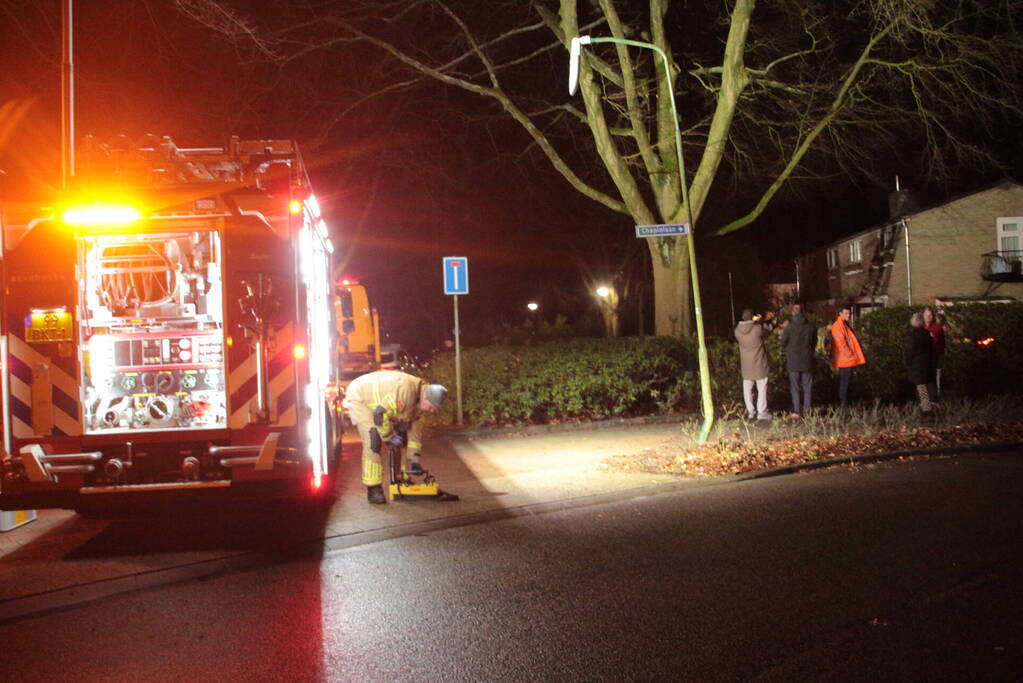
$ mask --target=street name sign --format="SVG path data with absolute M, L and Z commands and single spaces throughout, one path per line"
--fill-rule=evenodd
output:
M 636 238 L 642 238 L 678 235 L 688 235 L 690 231 L 689 224 L 656 224 L 652 225 L 636 225 Z
M 443 262 L 444 284 L 444 295 L 463 295 L 468 294 L 469 290 L 468 273 L 468 261 L 467 257 L 444 257 Z

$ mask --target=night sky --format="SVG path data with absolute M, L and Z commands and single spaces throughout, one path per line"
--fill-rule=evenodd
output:
M 584 291 L 575 259 L 602 242 L 612 253 L 625 248 L 633 233 L 631 219 L 603 208 L 578 194 L 540 156 L 529 152 L 527 135 L 481 98 L 430 82 L 372 99 L 338 116 L 384 80 L 378 51 L 357 44 L 280 67 L 267 65 L 249 45 L 234 46 L 177 11 L 171 2 L 114 0 L 75 3 L 76 133 L 106 139 L 121 133 L 136 139 L 147 133 L 170 136 L 180 147 L 223 145 L 232 134 L 245 138 L 293 138 L 299 141 L 349 275 L 366 283 L 389 336 L 422 354 L 439 345 L 450 331 L 451 301 L 442 295 L 441 256 L 469 256 L 473 291 L 459 302 L 467 341 L 485 342 L 490 323 L 525 321 L 527 301 L 540 300 L 542 315 L 561 311 L 595 333 L 592 301 Z M 792 280 L 791 259 L 796 253 L 885 219 L 887 189 L 836 178 L 795 196 L 785 194 L 756 225 L 727 238 L 702 237 L 698 249 L 709 330 L 723 334 L 729 326 L 727 271 L 736 273 L 736 306 L 758 301 L 760 282 Z M 59 181 L 60 3 L 56 0 L 0 0 L 0 104 L 31 101 L 30 112 L 0 143 L 0 164 L 8 197 Z M 565 82 L 568 58 L 558 53 L 540 77 Z M 968 191 L 1002 175 L 963 177 L 957 191 Z M 941 200 L 950 187 L 922 187 L 924 202 Z M 233 3 L 250 11 L 261 3 Z M 626 333 L 636 326 L 627 319 Z

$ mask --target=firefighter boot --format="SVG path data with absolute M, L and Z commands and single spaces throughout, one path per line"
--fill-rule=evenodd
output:
M 369 503 L 376 504 L 386 504 L 386 499 L 381 485 L 367 486 L 367 498 Z

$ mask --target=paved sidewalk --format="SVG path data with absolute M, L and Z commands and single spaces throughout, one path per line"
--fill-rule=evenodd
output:
M 359 443 L 353 433 L 346 437 L 336 503 L 317 520 L 282 514 L 280 509 L 242 511 L 218 508 L 219 514 L 201 516 L 175 511 L 173 517 L 112 521 L 86 519 L 64 510 L 41 510 L 36 521 L 0 535 L 0 620 L 114 593 L 213 573 L 285 556 L 297 546 L 324 548 L 344 547 L 443 524 L 470 523 L 547 505 L 585 504 L 588 497 L 639 492 L 650 487 L 692 486 L 671 475 L 616 472 L 600 464 L 610 455 L 634 453 L 659 445 L 677 433 L 678 424 L 668 423 L 525 435 L 448 435 L 427 444 L 426 466 L 435 474 L 444 489 L 460 495 L 460 502 L 442 503 L 429 500 L 370 506 L 360 481 Z

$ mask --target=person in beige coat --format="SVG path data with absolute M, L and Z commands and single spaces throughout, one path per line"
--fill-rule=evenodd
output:
M 363 466 L 362 483 L 367 486 L 367 496 L 370 503 L 381 504 L 386 502 L 382 487 L 383 481 L 382 449 L 385 443 L 401 449 L 401 465 L 403 473 L 422 474 L 419 458 L 422 448 L 423 414 L 435 412 L 442 404 L 448 390 L 440 384 L 428 384 L 422 379 L 406 373 L 388 370 L 368 373 L 353 380 L 346 389 L 345 402 L 349 409 L 351 418 L 358 430 L 363 447 L 362 454 Z
M 760 316 L 754 316 L 751 309 L 743 309 L 742 317 L 735 330 L 735 336 L 739 344 L 744 400 L 748 419 L 769 419 L 767 403 L 767 385 L 769 370 L 766 348 L 764 340 L 774 330 L 769 321 L 762 321 Z M 756 408 L 754 408 L 753 393 L 755 386 L 756 392 Z

